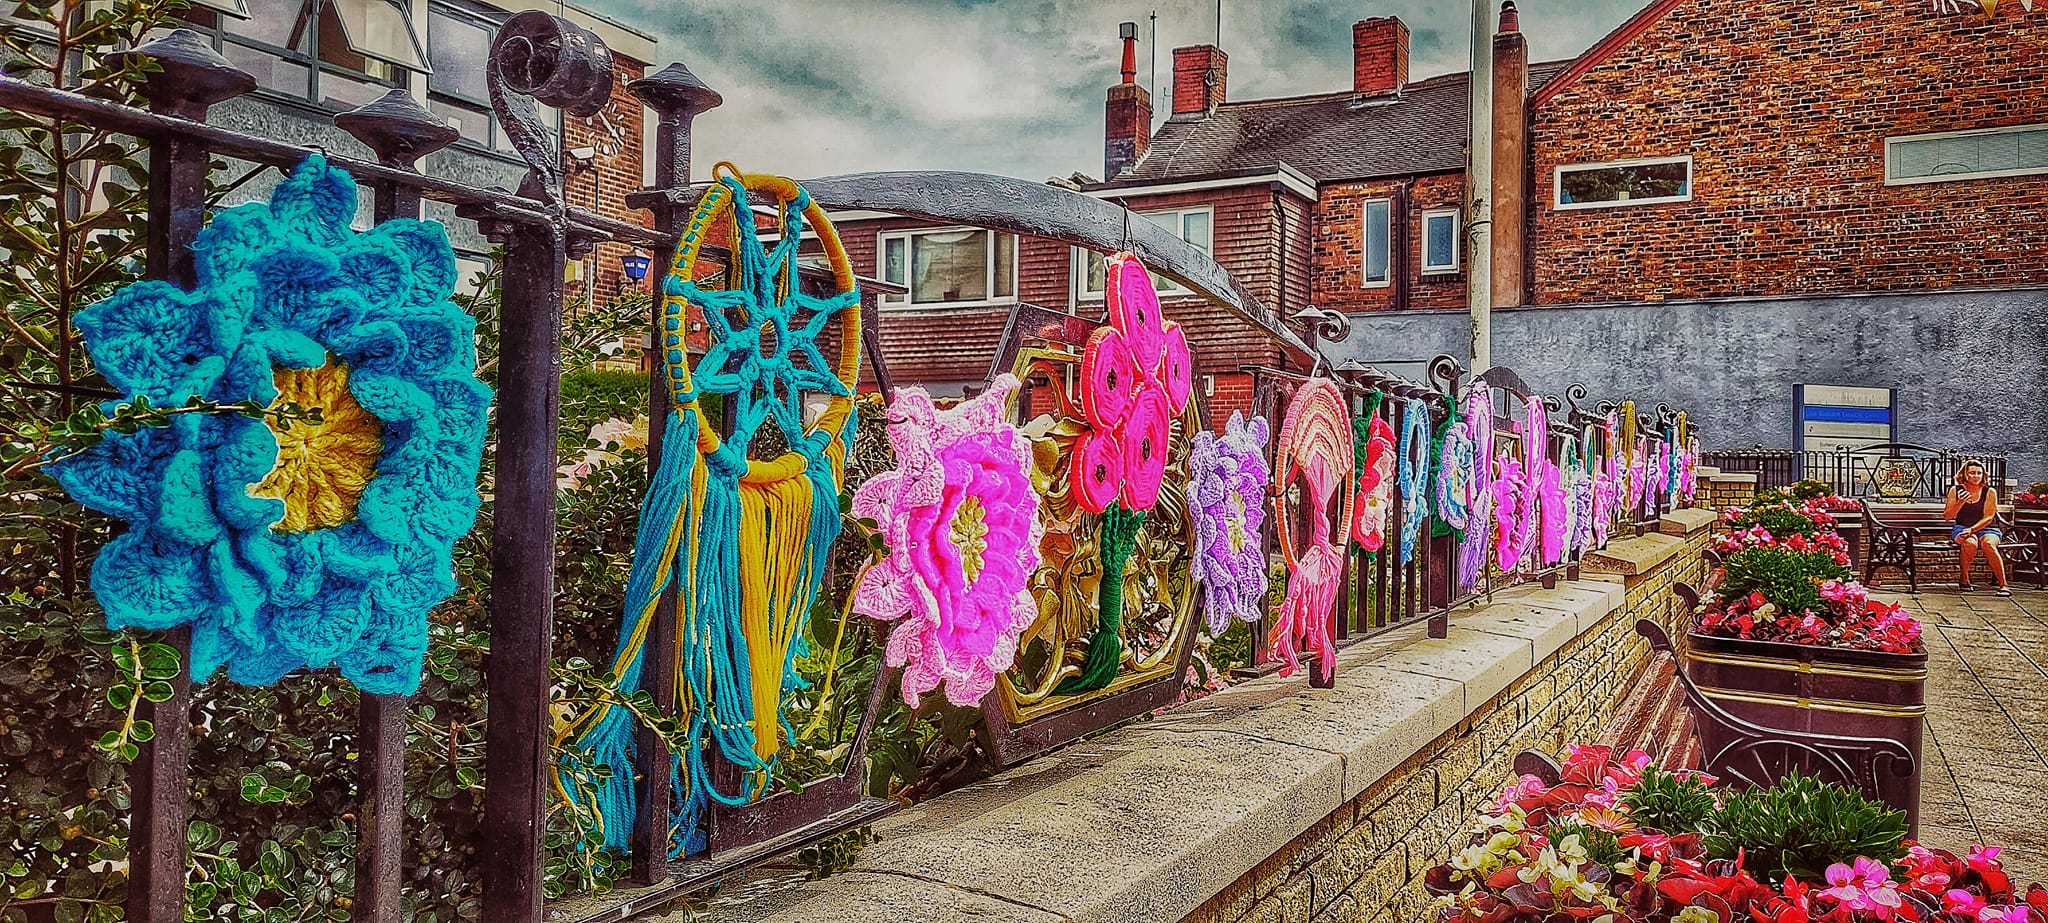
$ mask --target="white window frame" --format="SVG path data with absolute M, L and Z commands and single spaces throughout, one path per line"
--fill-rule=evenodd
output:
M 1697 179 L 1691 154 L 1677 156 L 1627 159 L 1590 163 L 1558 164 L 1554 169 L 1552 206 L 1555 211 L 1627 207 L 1692 201 Z M 1681 195 L 1607 201 L 1566 203 L 1562 201 L 1562 177 L 1566 173 L 1635 166 L 1652 166 L 1682 162 L 1686 168 L 1685 192 Z
M 1390 288 L 1393 284 L 1398 262 L 1394 259 L 1393 216 L 1393 200 L 1387 196 L 1364 199 L 1360 205 L 1360 275 L 1362 287 L 1367 289 Z M 1367 224 L 1369 211 L 1373 204 L 1385 204 L 1387 217 L 1384 226 L 1383 238 L 1387 249 L 1385 261 L 1386 278 L 1376 281 L 1366 277 L 1370 261 L 1366 249 L 1370 241 Z
M 908 290 L 901 294 L 881 294 L 881 304 L 888 307 L 922 310 L 1014 304 L 1018 301 L 1021 248 L 1019 235 L 992 229 L 961 225 L 880 232 L 877 236 L 875 256 L 875 276 L 886 281 L 886 249 L 890 240 L 904 240 L 905 277 L 901 284 Z M 919 236 L 965 232 L 980 231 L 987 233 L 988 248 L 985 289 L 991 294 L 982 300 L 915 303 L 914 283 L 910 276 L 914 258 L 912 239 Z M 1010 295 L 995 295 L 995 274 L 997 262 L 994 250 L 997 242 L 1006 238 L 1011 241 L 1014 249 L 1010 263 Z
M 1892 149 L 1895 144 L 1960 137 L 2042 131 L 2048 131 L 2048 123 L 2030 124 L 1886 137 L 1883 150 L 1885 185 L 1892 186 L 2048 174 L 2048 167 L 2029 167 L 2005 170 L 1909 177 L 1894 177 L 1892 171 Z
M 1462 233 L 1461 210 L 1455 207 L 1424 210 L 1421 216 L 1420 237 L 1422 256 L 1422 276 L 1457 274 L 1462 268 Z M 1446 264 L 1429 264 L 1429 225 L 1432 219 L 1448 217 L 1452 224 L 1450 261 Z
M 1213 258 L 1217 230 L 1213 206 L 1204 205 L 1150 210 L 1133 210 L 1134 217 L 1147 220 L 1173 214 L 1178 232 L 1174 235 L 1185 242 L 1186 217 L 1198 213 L 1207 217 L 1209 230 L 1209 246 L 1203 252 Z M 1091 261 L 1103 259 L 1102 254 L 1076 246 L 1072 249 L 1073 259 L 1071 288 L 1076 303 L 1102 302 L 1106 296 L 1106 290 L 1089 290 L 1088 278 Z M 1157 293 L 1163 296 L 1190 294 L 1190 290 L 1155 272 L 1153 276 Z

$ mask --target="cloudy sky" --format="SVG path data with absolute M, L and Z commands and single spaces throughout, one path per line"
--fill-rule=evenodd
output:
M 662 60 L 681 60 L 725 98 L 726 104 L 696 122 L 694 159 L 701 178 L 718 159 L 732 160 L 746 170 L 800 177 L 883 169 L 965 169 L 1037 180 L 1074 173 L 1101 174 L 1103 91 L 1118 78 L 1118 22 L 1140 22 L 1139 82 L 1148 80 L 1148 13 L 1157 12 L 1157 118 L 1170 109 L 1171 48 L 1216 40 L 1216 0 L 586 0 L 581 4 L 658 35 Z M 1228 54 L 1228 96 L 1243 99 L 1338 91 L 1350 87 L 1350 23 L 1372 16 L 1399 15 L 1412 29 L 1410 79 L 1467 69 L 1468 5 L 1424 0 L 1222 0 L 1221 45 Z M 1625 19 L 1648 0 L 1523 0 L 1520 19 L 1535 61 L 1573 57 Z

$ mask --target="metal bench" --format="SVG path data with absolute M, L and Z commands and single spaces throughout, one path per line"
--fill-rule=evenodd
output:
M 1864 583 L 1875 587 L 1878 569 L 1889 567 L 1903 571 L 1908 580 L 1910 590 L 1917 593 L 1917 570 L 1931 556 L 1946 557 L 1955 553 L 1957 547 L 1950 537 L 1952 525 L 1939 505 L 1874 503 L 1862 500 L 1869 545 L 1864 558 Z M 2039 582 L 2048 577 L 2048 554 L 2044 554 L 2044 530 L 2037 526 L 2016 524 L 2006 513 L 2000 513 L 1995 521 L 2005 536 L 1998 548 L 2006 563 L 2009 578 L 2030 577 Z

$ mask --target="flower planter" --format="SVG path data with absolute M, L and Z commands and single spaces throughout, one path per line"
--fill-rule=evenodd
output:
M 1879 773 L 1874 786 L 1866 786 L 1867 794 L 1907 813 L 1909 827 L 1916 835 L 1923 760 L 1921 756 L 1925 714 L 1926 653 L 1899 654 L 1725 638 L 1691 632 L 1686 659 L 1687 674 L 1705 695 L 1733 715 L 1766 727 L 1842 737 L 1893 739 L 1914 755 L 1910 774 Z M 1731 734 L 1709 722 L 1702 722 L 1699 729 L 1704 752 L 1712 754 L 1734 741 Z

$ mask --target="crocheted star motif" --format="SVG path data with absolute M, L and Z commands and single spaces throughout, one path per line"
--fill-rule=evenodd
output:
M 321 407 L 321 423 L 295 422 L 287 429 L 236 414 L 183 414 L 130 434 L 111 432 L 91 450 L 50 466 L 52 475 L 80 502 L 130 523 L 93 564 L 92 584 L 113 628 L 193 626 L 190 672 L 202 681 L 224 666 L 235 681 L 263 685 L 301 667 L 339 666 L 342 675 L 371 693 L 409 693 L 418 687 L 430 609 L 454 591 L 451 547 L 473 524 L 479 501 L 476 486 L 490 391 L 475 378 L 474 321 L 449 300 L 457 278 L 453 254 L 440 224 L 396 219 L 359 234 L 349 227 L 358 204 L 354 181 L 315 154 L 262 202 L 220 212 L 193 244 L 199 286 L 190 293 L 163 282 L 133 283 L 74 317 L 98 369 L 116 389 L 159 406 L 181 406 L 191 399 Z

